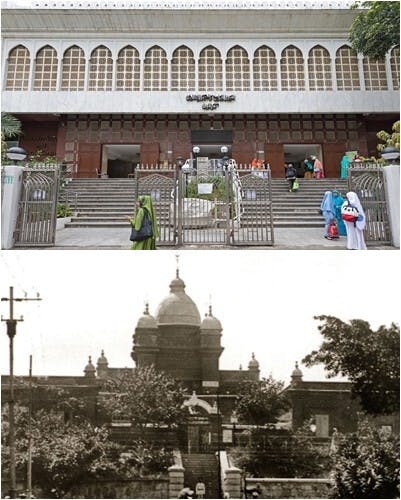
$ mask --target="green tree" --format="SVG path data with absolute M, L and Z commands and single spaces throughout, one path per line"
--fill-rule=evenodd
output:
M 255 477 L 289 477 L 293 478 L 326 477 L 330 470 L 331 462 L 328 452 L 320 447 L 310 429 L 310 421 L 305 424 L 294 432 L 290 430 L 276 430 L 256 428 L 251 431 L 248 446 L 235 448 L 230 454 L 234 458 L 235 465 L 243 469 L 247 475 Z
M 120 377 L 106 382 L 104 388 L 105 394 L 100 403 L 110 416 L 123 417 L 131 421 L 133 425 L 139 427 L 152 423 L 155 427 L 162 426 L 174 427 L 185 420 L 187 411 L 183 406 L 184 398 L 184 390 L 173 378 L 162 372 L 156 371 L 154 365 L 123 373 Z
M 275 422 L 280 415 L 289 408 L 289 402 L 283 391 L 284 386 L 283 382 L 276 381 L 270 376 L 267 378 L 263 378 L 259 381 L 245 381 L 240 384 L 238 390 L 238 396 L 235 409 L 239 417 L 245 422 L 250 424 L 263 425 L 267 423 Z
M 366 7 L 367 9 L 358 14 L 355 18 L 350 29 L 349 39 L 354 50 L 372 58 L 376 60 L 384 58 L 386 53 L 394 46 L 399 45 L 400 33 L 400 3 L 397 1 L 367 1 L 365 2 L 357 2 L 354 7 Z
M 346 323 L 336 317 L 322 315 L 315 318 L 323 322 L 318 328 L 324 340 L 319 349 L 312 352 L 303 359 L 303 363 L 307 366 L 323 363 L 328 373 L 328 377 L 339 375 L 347 376 L 352 384 L 352 393 L 354 397 L 358 396 L 364 411 L 372 415 L 392 413 L 399 410 L 399 398 L 400 384 L 399 377 L 400 355 L 400 333 L 399 326 L 393 323 L 389 327 L 381 326 L 375 331 L 371 329 L 369 323 L 358 318 Z
M 39 410 L 32 418 L 31 431 L 32 468 L 33 487 L 39 488 L 44 498 L 61 498 L 69 493 L 72 487 L 92 479 L 113 475 L 118 475 L 121 447 L 108 439 L 108 430 L 104 427 L 95 427 L 88 422 L 80 419 L 64 424 L 64 416 L 60 412 Z M 25 475 L 27 465 L 28 433 L 28 421 L 26 408 L 17 407 L 15 424 L 16 430 L 16 468 L 21 476 Z M 7 411 L 2 417 L 2 474 L 7 478 L 9 467 L 8 430 Z
M 337 449 L 334 459 L 333 475 L 334 483 L 332 498 L 363 498 L 382 499 L 399 498 L 399 437 L 381 430 L 373 428 L 366 422 L 362 422 L 354 435 L 339 435 Z
M 376 135 L 380 140 L 384 141 L 384 144 L 379 144 L 377 147 L 378 151 L 382 151 L 385 147 L 390 146 L 397 147 L 395 148 L 400 149 L 400 119 L 393 124 L 392 128 L 392 132 L 391 134 L 383 130 L 378 132 Z
M 12 139 L 19 136 L 22 132 L 21 127 L 21 122 L 15 117 L 7 113 L 1 113 L 1 157 L 3 161 L 6 157 L 7 151 L 7 145 L 5 141 L 8 139 Z

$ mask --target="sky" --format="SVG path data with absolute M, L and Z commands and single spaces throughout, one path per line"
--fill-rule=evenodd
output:
M 199 250 L 142 252 L 122 251 L 32 251 L 3 251 L 0 255 L 0 296 L 8 299 L 10 286 L 14 286 L 14 297 L 34 297 L 40 292 L 41 301 L 14 302 L 14 318 L 24 317 L 24 321 L 18 323 L 15 341 L 15 373 L 21 375 L 29 373 L 29 354 L 33 355 L 33 375 L 82 375 L 90 354 L 95 363 L 103 348 L 111 367 L 134 367 L 130 356 L 135 326 L 148 300 L 150 313 L 155 314 L 158 305 L 169 293 L 169 283 L 175 276 L 178 254 L 180 275 L 186 285 L 186 292 L 195 302 L 203 318 L 211 301 L 214 316 L 221 321 L 223 328 L 222 344 L 225 348 L 220 360 L 220 369 L 238 369 L 240 364 L 246 369 L 253 351 L 260 364 L 261 376 L 271 376 L 288 384 L 295 363 L 320 345 L 322 341 L 314 315 L 333 315 L 345 321 L 358 318 L 368 321 L 375 330 L 381 324 L 399 323 L 399 296 L 394 293 L 394 284 L 400 283 L 399 251 L 336 252 L 303 251 L 219 250 Z M 1 373 L 6 374 L 9 369 L 6 323 L 0 325 Z M 305 380 L 324 380 L 326 375 L 323 366 L 307 368 L 300 364 Z M 0 309 L 3 320 L 9 317 L 9 301 L 1 301 Z

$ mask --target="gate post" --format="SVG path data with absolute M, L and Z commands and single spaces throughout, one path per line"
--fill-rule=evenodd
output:
M 5 166 L 2 171 L 1 180 L 2 201 L 1 206 L 1 249 L 11 249 L 14 245 L 14 234 L 16 227 L 19 200 L 20 196 L 23 167 L 17 166 Z
M 228 169 L 223 173 L 225 173 L 226 201 L 226 244 L 230 245 L 230 217 L 231 195 L 231 190 L 230 188 L 232 184 L 232 174 Z
M 183 217 L 183 188 L 182 190 L 183 173 L 181 169 L 178 172 L 178 176 L 177 199 L 177 228 L 176 226 L 177 234 L 177 241 L 178 245 L 182 245 L 183 241 L 182 229 L 183 223 L 182 225 Z

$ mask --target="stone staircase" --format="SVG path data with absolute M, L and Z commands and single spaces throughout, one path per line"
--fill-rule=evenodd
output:
M 129 227 L 127 216 L 133 216 L 135 201 L 135 181 L 131 179 L 73 179 L 66 188 L 64 194 L 76 214 L 65 227 L 86 227 L 90 228 L 123 227 Z M 347 189 L 347 181 L 336 179 L 299 179 L 300 186 L 298 192 L 289 192 L 289 186 L 287 180 L 281 179 L 272 179 L 272 202 L 274 222 L 274 227 L 301 228 L 322 227 L 323 220 L 318 211 L 325 191 L 337 188 L 344 194 Z M 256 209 L 249 203 L 241 220 L 243 225 L 251 224 L 257 217 Z M 167 224 L 168 212 L 168 205 L 163 205 L 162 209 L 155 204 L 155 208 L 158 214 L 160 225 Z
M 182 457 L 183 466 L 185 470 L 184 475 L 184 486 L 189 487 L 195 491 L 195 485 L 201 477 L 205 485 L 206 495 L 205 493 L 205 498 L 214 499 L 219 498 L 218 473 L 218 466 L 217 459 L 214 453 L 202 454 L 183 454 Z

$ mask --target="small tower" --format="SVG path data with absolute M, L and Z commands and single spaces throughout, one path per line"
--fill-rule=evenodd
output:
M 133 348 L 131 354 L 132 359 L 135 361 L 137 367 L 142 367 L 146 365 L 156 364 L 158 349 L 158 326 L 156 320 L 149 312 L 149 305 L 147 301 L 145 304 L 145 309 L 142 316 L 138 320 L 133 337 Z
M 291 385 L 294 386 L 295 386 L 301 383 L 302 381 L 303 374 L 301 370 L 299 369 L 298 362 L 295 362 L 295 368 L 292 373 L 291 376 Z
M 104 354 L 104 350 L 101 351 L 101 356 L 98 358 L 97 363 L 97 375 L 99 378 L 103 378 L 107 377 L 108 373 L 108 361 Z
M 95 378 L 96 376 L 96 370 L 92 362 L 91 356 L 89 356 L 88 363 L 85 368 L 84 371 L 85 377 L 90 378 Z
M 209 305 L 209 310 L 202 321 L 200 327 L 200 340 L 201 370 L 202 386 L 205 388 L 213 388 L 216 390 L 219 385 L 219 358 L 224 349 L 221 346 L 222 326 L 220 321 L 212 315 L 212 305 Z
M 256 354 L 252 353 L 252 357 L 250 361 L 249 360 L 248 369 L 252 380 L 258 381 L 259 379 L 260 372 L 259 367 L 259 362 L 256 360 L 255 355 Z

